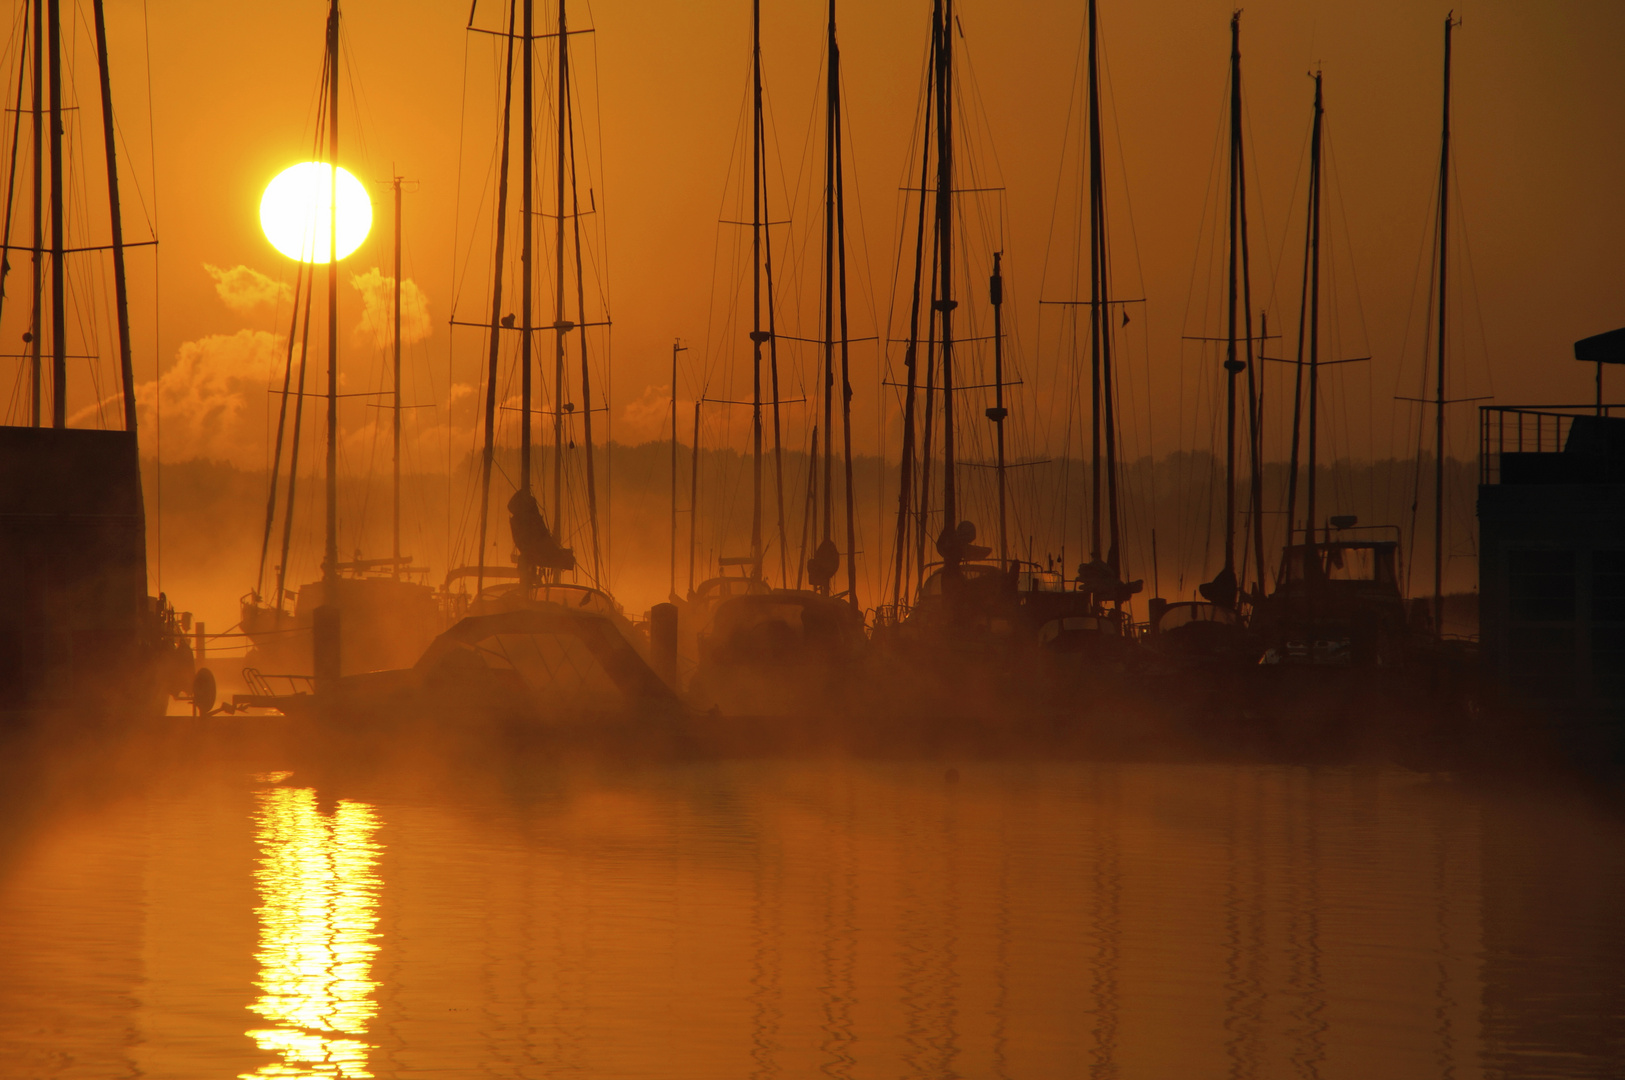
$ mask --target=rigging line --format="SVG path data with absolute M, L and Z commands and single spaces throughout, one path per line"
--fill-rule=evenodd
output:
M 23 28 L 17 68 L 17 112 L 14 124 L 7 178 L 6 195 L 3 227 L 0 227 L 0 240 L 9 248 L 13 211 L 13 204 L 16 182 L 16 167 L 21 130 L 21 107 L 24 84 L 24 67 L 22 56 L 27 51 L 28 29 L 25 4 L 20 17 Z M 9 258 L 0 262 L 0 313 L 3 313 L 5 294 L 5 282 L 10 270 Z
M 1482 302 L 1476 281 L 1476 268 L 1472 255 L 1469 230 L 1466 222 L 1465 207 L 1461 192 L 1456 157 L 1452 154 L 1451 165 L 1451 179 L 1456 189 L 1454 203 L 1460 226 L 1457 230 L 1467 268 L 1470 290 L 1473 300 L 1473 305 L 1480 331 L 1480 342 L 1484 364 L 1484 374 L 1488 385 L 1489 397 L 1495 397 L 1493 366 L 1489 362 L 1487 330 L 1484 323 Z

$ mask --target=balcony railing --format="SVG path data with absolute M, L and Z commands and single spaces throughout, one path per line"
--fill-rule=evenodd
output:
M 1625 413 L 1625 404 L 1611 404 L 1512 406 L 1480 406 L 1480 484 L 1498 484 L 1502 482 L 1502 454 L 1560 453 L 1564 451 L 1576 417 L 1610 416 Z

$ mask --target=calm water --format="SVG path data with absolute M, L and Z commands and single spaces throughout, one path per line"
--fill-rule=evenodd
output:
M 968 1077 L 1343 1077 L 1620 1076 L 1625 1066 L 1625 832 L 1616 818 L 1549 796 L 1492 797 L 1449 779 L 1374 769 L 1040 763 L 754 762 L 528 769 L 411 788 L 382 776 L 338 786 L 271 762 L 235 760 L 149 776 L 122 793 L 64 800 L 15 829 L 0 866 L 0 1068 L 4 1077 Z

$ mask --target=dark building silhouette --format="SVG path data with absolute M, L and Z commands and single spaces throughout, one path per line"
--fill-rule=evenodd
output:
M 1497 406 L 1481 408 L 1481 472 L 1478 505 L 1480 531 L 1481 653 L 1486 676 L 1512 702 L 1531 706 L 1572 749 L 1619 747 L 1625 722 L 1625 414 L 1625 406 L 1602 404 L 1600 375 L 1597 402 L 1589 406 Z M 1616 332 L 1576 343 L 1576 356 L 1600 364 L 1625 362 L 1625 332 Z

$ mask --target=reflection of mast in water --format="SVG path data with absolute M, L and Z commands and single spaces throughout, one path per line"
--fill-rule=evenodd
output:
M 1096 944 L 1093 972 L 1093 991 L 1095 999 L 1094 1049 L 1091 1077 L 1114 1077 L 1118 1075 L 1119 969 L 1121 954 L 1121 847 L 1119 833 L 1117 771 L 1096 775 L 1110 782 L 1097 787 L 1095 802 L 1095 842 L 1091 928 Z
M 856 802 L 850 783 L 842 783 L 835 793 L 841 805 L 831 807 L 832 819 L 824 833 L 830 842 L 822 955 L 823 975 L 824 1020 L 821 1028 L 826 1037 L 819 1048 L 828 1056 L 821 1070 L 830 1077 L 850 1077 L 857 1062 L 851 1051 L 856 1039 L 852 1018 L 856 997 L 857 930 L 856 923 L 857 899 Z
M 1226 959 L 1225 966 L 1226 1052 L 1230 1059 L 1231 1078 L 1257 1075 L 1264 1030 L 1265 995 L 1262 985 L 1264 958 L 1263 925 L 1265 899 L 1261 871 L 1259 812 L 1261 801 L 1258 790 L 1260 773 L 1238 770 L 1233 776 L 1225 831 L 1226 855 L 1225 909 Z M 1252 869 L 1252 879 L 1246 882 L 1241 881 L 1243 869 Z M 1237 790 L 1250 780 L 1251 791 Z
M 1301 838 L 1289 840 L 1289 864 L 1301 868 L 1294 884 L 1288 924 L 1289 969 L 1288 986 L 1301 1003 L 1291 1011 L 1298 1024 L 1298 1045 L 1290 1053 L 1296 1075 L 1316 1079 L 1326 1058 L 1325 1036 L 1329 1025 L 1324 1017 L 1327 1007 L 1325 982 L 1321 967 L 1320 914 L 1322 902 L 1320 888 L 1321 857 L 1317 793 L 1319 784 L 1312 774 L 1299 773 L 1292 779 L 1302 790 L 1302 805 L 1288 796 L 1287 829 L 1302 822 Z
M 956 855 L 960 849 L 957 800 L 951 787 L 938 815 L 929 812 L 940 804 L 923 800 L 918 828 L 906 828 L 901 838 L 906 845 L 899 854 L 900 899 L 901 910 L 897 935 L 900 952 L 899 992 L 905 1016 L 901 1039 L 906 1046 L 901 1058 L 911 1074 L 935 1077 L 960 1076 L 956 1063 L 961 1053 L 958 1024 L 959 998 L 959 924 L 960 890 Z M 950 773 L 950 785 L 957 782 Z
M 780 869 L 771 853 L 761 850 L 770 840 L 764 835 L 757 837 L 757 861 L 751 910 L 752 948 L 751 999 L 752 1009 L 752 1055 L 755 1065 L 751 1075 L 757 1077 L 775 1076 L 782 1072 L 775 1057 L 781 1048 L 778 1037 L 780 1021 L 783 1015 L 779 948 L 783 938 L 780 901 Z
M 362 1038 L 377 1012 L 371 966 L 375 952 L 379 880 L 376 869 L 380 847 L 372 839 L 381 822 L 370 805 L 341 800 L 330 815 L 321 813 L 312 789 L 273 788 L 258 793 L 254 822 L 260 857 L 256 877 L 260 896 L 258 960 L 260 997 L 249 1007 L 269 1023 L 246 1034 L 281 1059 L 243 1077 L 368 1077 L 368 1054 L 374 1048 Z
M 1001 816 L 998 840 L 999 866 L 997 881 L 995 927 L 995 955 L 993 968 L 994 998 L 992 1010 L 993 1022 L 991 1045 L 994 1075 L 1001 1080 L 1007 1080 L 1008 1042 L 1007 1031 L 1009 1016 L 1009 956 L 1012 940 L 1012 924 L 1010 890 L 1010 839 L 1006 819 Z

